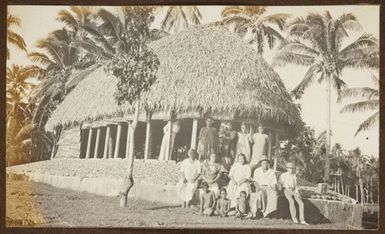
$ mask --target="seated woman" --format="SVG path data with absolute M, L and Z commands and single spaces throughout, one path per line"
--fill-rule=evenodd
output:
M 242 154 L 239 154 L 237 158 L 237 162 L 234 163 L 231 168 L 229 174 L 230 181 L 227 189 L 228 191 L 228 196 L 231 202 L 231 207 L 235 207 L 236 205 L 237 198 L 241 191 L 245 191 L 246 195 L 246 198 L 250 193 L 250 187 L 249 180 L 251 175 L 251 171 L 250 166 L 246 163 L 246 159 L 245 155 L 241 153 Z
M 221 176 L 221 166 L 217 161 L 217 157 L 215 153 L 212 153 L 209 160 L 205 161 L 202 165 L 202 176 L 203 182 L 206 182 L 210 191 L 213 191 L 217 199 L 219 196 L 219 190 L 218 181 Z
M 262 156 L 262 157 L 259 163 L 261 166 L 254 171 L 253 179 L 256 190 L 256 192 L 250 195 L 250 203 L 253 216 L 255 216 L 258 211 L 262 212 L 263 216 L 265 217 L 277 209 L 277 202 L 278 198 L 276 189 L 277 183 L 277 179 L 274 170 L 270 169 L 269 165 L 269 161 L 266 156 Z

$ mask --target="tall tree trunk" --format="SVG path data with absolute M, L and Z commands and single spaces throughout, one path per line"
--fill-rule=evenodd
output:
M 374 203 L 373 196 L 373 179 L 371 175 L 370 182 L 370 197 L 371 203 Z
M 361 201 L 362 205 L 365 201 L 364 202 L 365 197 L 364 193 L 363 182 L 361 177 L 361 173 L 359 170 L 359 183 L 360 193 Z
M 133 168 L 135 156 L 134 154 L 135 150 L 135 137 L 134 139 L 135 132 L 138 122 L 139 114 L 140 102 L 140 98 L 137 99 L 135 106 L 135 112 L 132 124 L 131 123 L 131 128 L 129 132 L 130 142 L 129 152 L 128 159 L 128 170 L 126 175 L 124 179 L 122 189 L 120 193 L 120 206 L 124 208 L 127 204 L 127 197 L 130 190 L 134 185 L 133 174 Z
M 324 181 L 324 182 L 328 182 L 329 181 L 330 167 L 330 162 L 331 142 L 331 77 L 329 76 L 327 80 L 327 120 L 326 139 L 326 147 L 325 162 Z

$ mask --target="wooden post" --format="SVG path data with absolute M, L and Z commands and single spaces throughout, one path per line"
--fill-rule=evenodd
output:
M 91 128 L 89 128 L 89 131 L 87 144 L 86 155 L 86 159 L 89 159 L 90 158 L 91 150 L 92 137 L 93 129 Z
M 145 144 L 144 155 L 144 159 L 147 160 L 149 156 L 150 152 L 151 142 L 151 120 L 148 120 L 146 126 L 146 133 Z
M 276 171 L 277 167 L 278 160 L 280 148 L 280 137 L 278 132 L 276 132 L 275 139 L 276 143 L 275 141 L 275 151 L 274 166 L 274 171 Z
M 108 153 L 109 142 L 110 134 L 110 125 L 107 125 L 106 130 L 105 142 L 104 146 L 103 159 L 107 159 Z
M 171 154 L 172 153 L 171 144 L 172 128 L 172 122 L 170 119 L 167 124 L 169 124 L 169 130 L 166 137 L 168 137 L 168 144 L 166 148 L 166 155 L 165 157 L 166 161 L 170 160 Z
M 98 158 L 98 154 L 99 146 L 100 136 L 101 128 L 97 128 L 97 132 L 95 146 L 94 159 L 97 159 Z
M 131 124 L 132 123 L 128 122 L 127 132 L 126 147 L 125 155 L 125 159 L 128 159 L 129 154 L 130 142 L 130 138 Z
M 115 144 L 115 149 L 114 156 L 113 158 L 115 159 L 119 157 L 120 144 L 121 136 L 122 126 L 120 122 L 118 122 L 117 128 L 117 132 Z
M 268 150 L 267 148 L 268 152 L 267 151 L 268 156 L 267 154 L 269 160 L 273 159 L 272 158 L 272 154 L 271 156 L 272 150 L 272 145 L 273 133 L 270 129 L 268 136 Z
M 198 119 L 193 119 L 192 129 L 191 142 L 190 148 L 192 149 L 196 149 L 197 148 L 196 143 L 197 141 Z

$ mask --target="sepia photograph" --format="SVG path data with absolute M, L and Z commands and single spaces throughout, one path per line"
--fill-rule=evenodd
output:
M 173 229 L 254 229 L 373 230 L 379 229 L 379 199 L 380 42 L 380 5 L 344 5 L 271 6 L 265 5 L 125 5 L 120 6 L 74 5 L 8 5 L 6 20 L 6 184 L 5 195 L 6 227 L 91 227 Z

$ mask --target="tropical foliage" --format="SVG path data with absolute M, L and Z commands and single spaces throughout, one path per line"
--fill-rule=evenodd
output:
M 291 92 L 295 98 L 301 98 L 305 90 L 315 81 L 328 83 L 328 107 L 327 116 L 328 122 L 327 133 L 326 162 L 324 175 L 327 182 L 329 178 L 329 166 L 331 119 L 330 111 L 331 101 L 331 85 L 339 92 L 346 87 L 346 83 L 342 79 L 342 71 L 346 68 L 374 68 L 378 67 L 379 61 L 379 55 L 378 40 L 369 34 L 364 34 L 354 41 L 346 46 L 342 48 L 343 40 L 349 37 L 348 30 L 359 30 L 361 26 L 353 14 L 344 14 L 337 18 L 333 18 L 327 10 L 323 15 L 313 13 L 304 18 L 300 17 L 295 19 L 287 24 L 286 29 L 288 36 L 287 41 L 275 55 L 273 65 L 280 66 L 288 64 L 294 64 L 309 67 L 301 83 Z
M 378 203 L 378 185 L 379 162 L 378 158 L 362 155 L 359 148 L 351 150 L 345 150 L 340 144 L 336 143 L 332 148 L 332 155 L 330 160 L 331 180 L 331 189 L 341 194 L 355 198 L 358 202 L 367 203 Z M 304 178 L 308 181 L 314 183 L 319 183 L 323 181 L 323 169 L 325 165 L 326 143 L 326 133 L 325 131 L 316 137 L 314 129 L 309 127 L 305 127 L 301 135 L 287 141 L 281 151 L 282 159 L 281 166 L 287 161 L 292 161 L 296 163 L 299 177 Z
M 202 16 L 197 6 L 167 6 L 167 10 L 166 14 L 161 23 L 161 30 L 163 30 L 169 32 L 178 32 L 189 27 L 189 25 L 197 25 L 201 23 Z
M 246 33 L 251 30 L 252 37 L 249 39 L 249 43 L 253 44 L 255 43 L 257 47 L 257 51 L 262 54 L 264 51 L 267 44 L 271 50 L 278 42 L 286 41 L 277 28 L 275 27 L 278 26 L 278 29 L 283 30 L 286 21 L 291 15 L 283 13 L 273 14 L 266 14 L 267 8 L 263 6 L 230 6 L 224 8 L 222 12 L 222 17 L 224 17 L 224 24 L 230 25 L 234 27 L 234 31 L 238 33 L 241 37 L 245 37 Z
M 352 88 L 344 89 L 340 94 L 339 100 L 350 98 L 353 97 L 364 99 L 360 101 L 348 104 L 344 106 L 341 110 L 341 112 L 351 112 L 353 113 L 361 111 L 374 111 L 374 113 L 360 124 L 355 134 L 356 136 L 359 132 L 367 130 L 378 124 L 379 120 L 379 89 L 378 91 L 379 79 L 376 77 L 372 77 L 375 87 L 375 88 L 368 87 Z
M 21 26 L 21 20 L 17 17 L 7 12 L 7 42 L 26 52 L 27 52 L 26 45 L 26 44 L 22 36 L 12 30 L 12 26 Z M 8 46 L 7 48 L 7 59 L 11 58 L 10 57 L 10 54 Z

